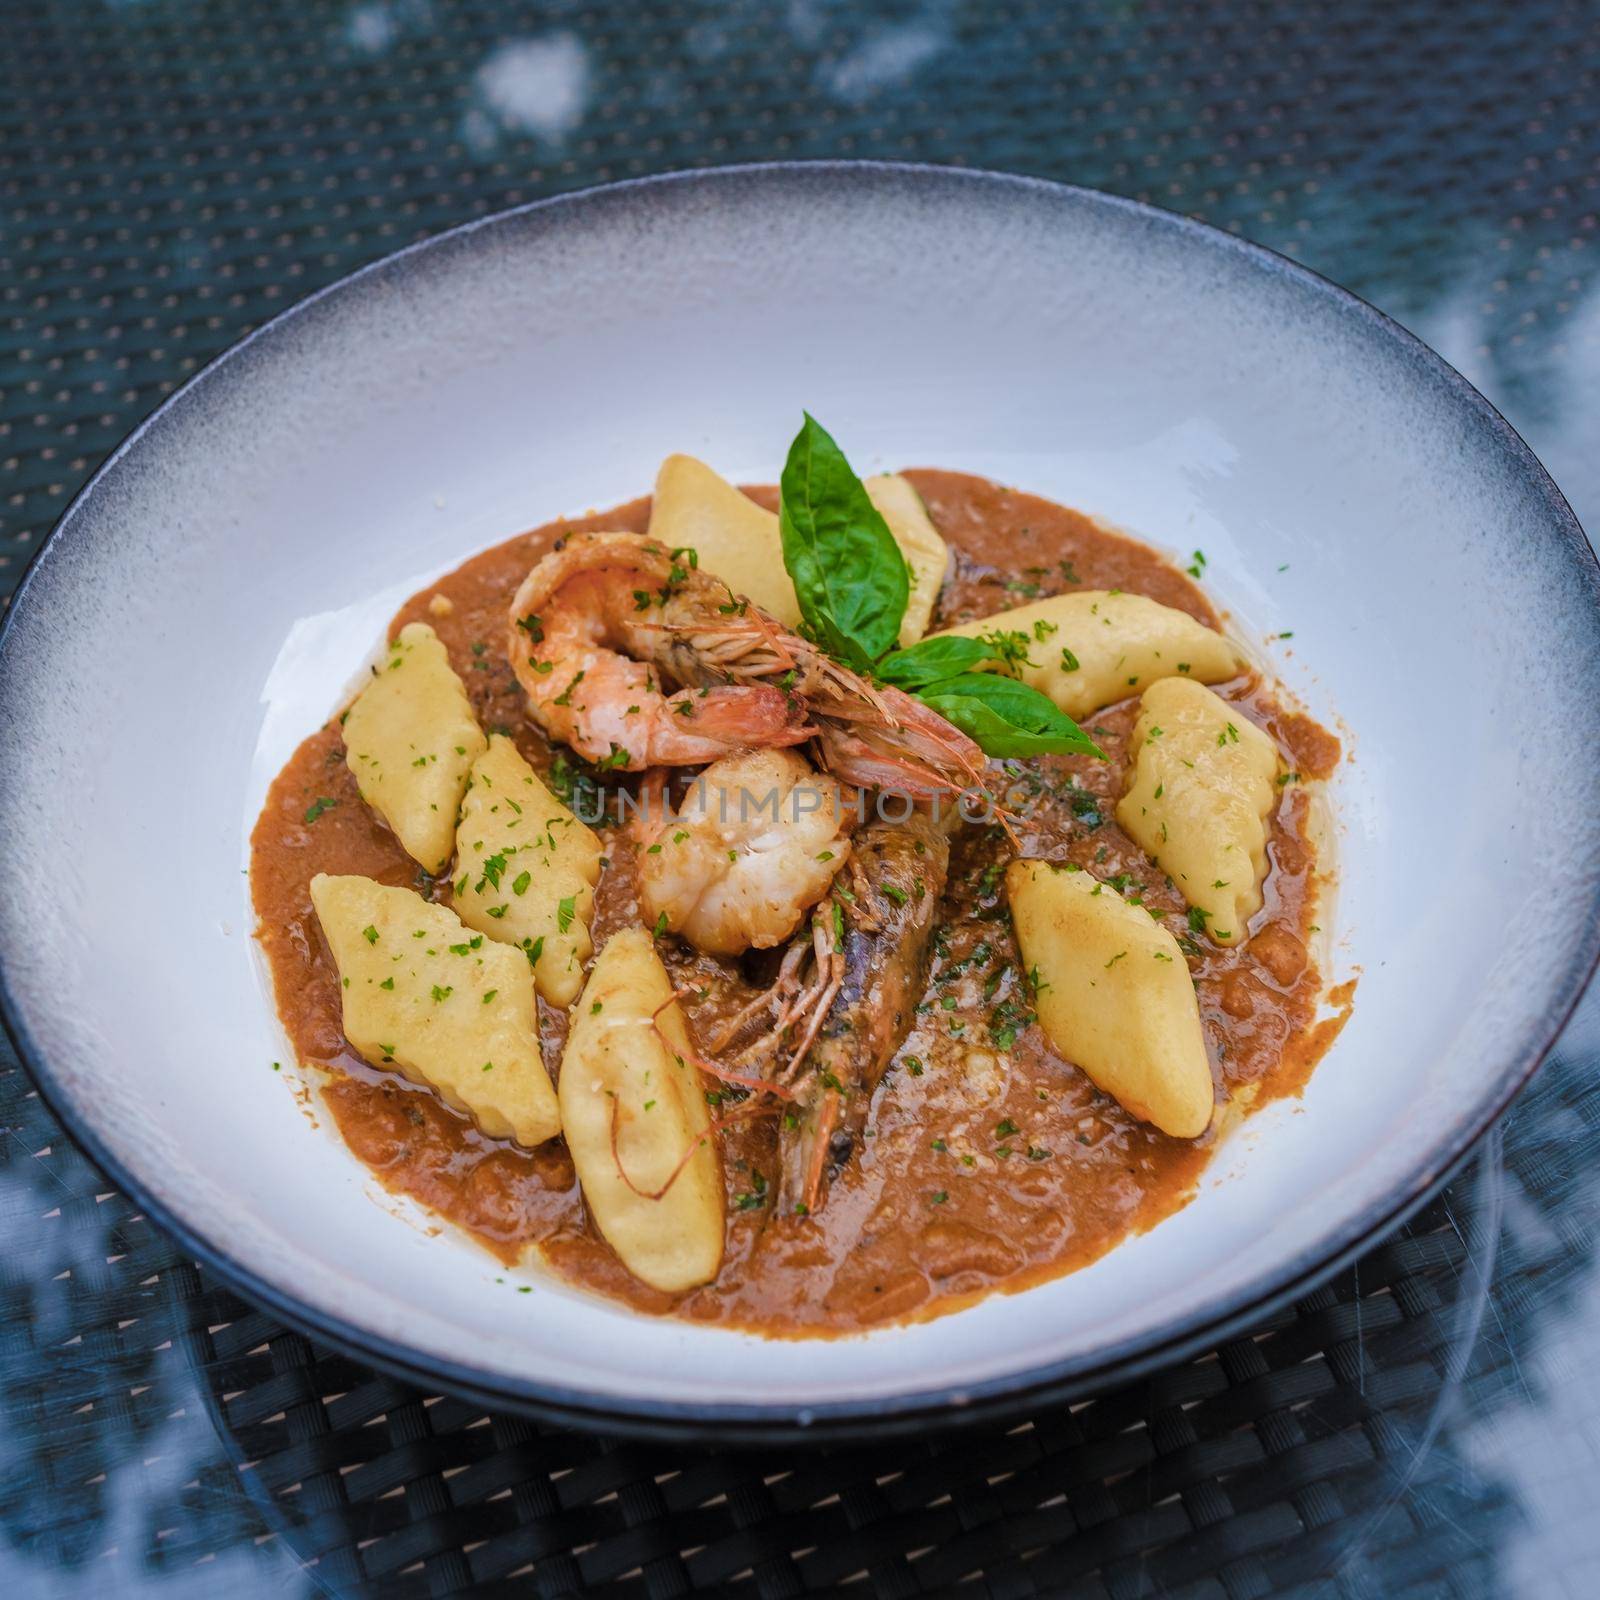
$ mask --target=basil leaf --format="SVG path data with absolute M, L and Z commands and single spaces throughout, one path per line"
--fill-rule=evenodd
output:
M 968 673 L 942 681 L 919 691 L 917 697 L 975 740 L 988 756 L 1023 757 L 1051 753 L 1105 755 L 1093 741 L 1042 693 L 1016 680 L 990 673 Z
M 791 447 L 781 478 L 780 530 L 784 563 L 793 582 L 803 618 L 823 647 L 861 671 L 895 645 L 909 596 L 907 565 L 885 522 L 832 437 L 808 414 Z
M 1003 659 L 990 643 L 963 636 L 925 638 L 907 649 L 893 652 L 882 660 L 877 669 L 879 676 L 885 681 L 907 690 L 918 690 L 973 670 L 989 659 Z

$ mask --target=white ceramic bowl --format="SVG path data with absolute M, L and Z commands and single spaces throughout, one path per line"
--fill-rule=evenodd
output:
M 1559 494 L 1519 439 L 1460 377 L 1372 309 L 1293 265 L 1196 224 L 1097 194 L 995 175 L 913 168 L 822 165 L 734 169 L 601 189 L 487 220 L 391 258 L 286 313 L 211 366 L 131 437 L 72 506 L 25 582 L 0 643 L 0 969 L 7 1021 L 49 1101 L 117 1183 L 239 1287 L 292 1321 L 390 1367 L 503 1403 L 662 1432 L 913 1428 L 1104 1381 L 1206 1341 L 1309 1283 L 1416 1204 L 1526 1080 L 1581 990 L 1600 942 L 1600 614 L 1594 558 Z M 313 1129 L 272 1062 L 286 1055 L 251 941 L 245 841 L 271 775 L 362 669 L 398 600 L 480 548 L 549 517 L 641 493 L 668 451 L 701 453 L 734 478 L 773 480 L 803 405 L 824 419 L 864 469 L 924 463 L 988 473 L 1210 559 L 1207 582 L 1247 638 L 1293 629 L 1277 666 L 1314 710 L 1346 731 L 1352 756 L 1332 791 L 1339 827 L 1338 960 L 1362 973 L 1354 1018 L 1300 1101 L 1273 1106 L 1225 1146 L 1189 1208 L 1080 1273 L 931 1322 L 828 1345 L 775 1342 L 639 1316 L 545 1279 L 518 1295 L 478 1249 L 385 1202 L 331 1132 Z

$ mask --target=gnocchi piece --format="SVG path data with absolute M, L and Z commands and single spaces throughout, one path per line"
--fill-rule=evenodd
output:
M 1260 888 L 1266 868 L 1267 820 L 1277 788 L 1278 752 L 1273 740 L 1236 708 L 1199 683 L 1167 678 L 1145 691 L 1133 733 L 1136 756 L 1129 790 L 1116 806 L 1118 824 L 1160 865 L 1197 913 L 1214 943 L 1231 944 L 1247 936 L 1247 923 L 1263 903 Z
M 863 485 L 874 506 L 884 518 L 909 567 L 910 595 L 898 638 L 899 648 L 907 648 L 921 639 L 926 632 L 949 566 L 948 548 L 931 521 L 921 497 L 907 479 L 897 474 L 884 474 L 865 479 Z
M 945 630 L 945 634 L 994 640 L 1008 659 L 987 664 L 987 670 L 1007 672 L 1048 696 L 1064 713 L 1079 720 L 1161 679 L 1178 676 L 1205 684 L 1233 678 L 1243 663 L 1231 642 L 1182 611 L 1136 594 L 1090 589 L 1048 598 Z
M 470 932 L 450 910 L 425 900 L 410 889 L 385 886 L 364 877 L 317 874 L 310 883 L 312 901 L 341 977 L 344 1034 L 368 1062 L 397 1068 L 412 1080 L 433 1087 L 447 1103 L 471 1116 L 485 1133 L 533 1147 L 562 1131 L 558 1103 L 539 1048 L 533 986 L 524 954 Z
M 657 475 L 648 534 L 669 549 L 695 549 L 699 568 L 723 580 L 735 594 L 749 598 L 787 628 L 795 628 L 801 620 L 797 598 L 783 562 L 778 516 L 759 506 L 702 461 L 677 453 L 665 459 Z
M 347 761 L 364 801 L 384 818 L 408 853 L 433 875 L 448 864 L 453 846 L 456 815 L 472 764 L 486 744 L 461 681 L 451 667 L 445 647 L 426 623 L 412 623 L 403 628 L 346 714 L 342 725 Z
M 1007 892 L 1023 962 L 1035 981 L 1038 1020 L 1056 1049 L 1135 1116 L 1176 1138 L 1196 1138 L 1207 1130 L 1213 1112 L 1213 1085 L 1192 977 L 1174 937 L 1141 908 L 1128 904 L 1114 889 L 1074 863 L 1016 859 L 1007 869 Z
M 677 453 L 665 459 L 657 475 L 648 533 L 669 549 L 694 548 L 700 568 L 723 580 L 734 593 L 750 598 L 787 628 L 799 627 L 801 610 L 783 560 L 779 520 L 698 459 Z M 912 581 L 910 598 L 898 641 L 903 648 L 924 634 L 948 566 L 948 551 L 915 490 L 903 476 L 886 474 L 865 480 L 863 485 L 909 565 Z
M 505 735 L 495 734 L 473 765 L 456 832 L 455 912 L 467 926 L 521 949 L 533 966 L 538 994 L 553 1005 L 568 1006 L 582 987 L 584 965 L 593 950 L 589 929 L 602 849 L 598 836 L 555 797 Z
M 693 1062 L 686 1026 L 650 934 L 631 927 L 615 934 L 600 951 L 575 1012 L 559 1072 L 559 1099 L 568 1145 L 586 1202 L 599 1229 L 629 1272 L 655 1289 L 676 1293 L 713 1280 L 721 1266 L 725 1233 L 724 1182 L 699 1071 Z

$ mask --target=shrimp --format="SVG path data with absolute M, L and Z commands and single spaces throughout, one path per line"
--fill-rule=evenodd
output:
M 788 750 L 763 750 L 722 758 L 698 775 L 680 812 L 667 815 L 646 834 L 639 857 L 640 905 L 647 922 L 680 933 L 704 953 L 729 956 L 779 945 L 797 930 L 809 909 L 824 896 L 851 849 L 839 788 L 831 778 L 820 778 L 804 759 Z
M 932 934 L 948 871 L 950 841 L 947 824 L 916 811 L 905 823 L 874 823 L 862 833 L 853 867 L 870 904 L 864 915 L 838 919 L 833 938 L 831 982 L 807 1071 L 799 1080 L 792 1127 L 787 1123 L 783 1142 L 780 1202 L 788 1210 L 814 1214 L 823 1202 L 828 1171 L 848 1159 L 865 1124 L 872 1094 L 913 1024 L 915 1005 L 923 989 Z
M 572 536 L 534 565 L 511 603 L 509 656 L 533 718 L 546 732 L 595 762 L 637 772 L 651 765 L 701 765 L 741 748 L 783 748 L 815 737 L 822 763 L 839 779 L 868 788 L 896 788 L 919 800 L 956 794 L 981 783 L 985 758 L 976 743 L 934 711 L 895 687 L 873 684 L 699 570 L 690 551 L 671 552 L 645 535 L 606 531 Z
M 513 605 L 510 650 L 514 671 L 527 696 L 530 713 L 545 732 L 599 765 L 638 772 L 652 766 L 702 764 L 740 748 L 794 745 L 814 735 L 800 703 L 771 685 L 722 687 L 666 693 L 653 668 L 623 652 L 636 635 L 628 613 L 638 609 L 638 573 L 618 566 L 576 574 L 535 611 L 528 595 L 539 566 L 521 588 Z
M 828 1173 L 849 1158 L 864 1124 L 873 1092 L 911 1027 L 924 980 L 938 906 L 947 880 L 953 812 L 939 819 L 918 810 L 902 822 L 875 821 L 859 831 L 849 866 L 850 888 L 836 881 L 834 901 L 814 911 L 810 929 L 791 944 L 774 987 L 732 1020 L 711 1047 L 724 1050 L 763 1012 L 777 1011 L 769 1032 L 745 1052 L 746 1059 L 784 1058 L 773 1076 L 789 1097 L 781 1137 L 781 1210 L 813 1215 L 824 1202 Z

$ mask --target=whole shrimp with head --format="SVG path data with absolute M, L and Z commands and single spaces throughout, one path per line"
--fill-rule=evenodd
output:
M 644 534 L 605 532 L 575 535 L 535 563 L 513 599 L 508 620 L 509 659 L 528 700 L 529 714 L 546 734 L 599 765 L 633 772 L 656 766 L 702 765 L 739 750 L 788 748 L 814 738 L 821 764 L 840 780 L 867 788 L 895 788 L 917 799 L 954 795 L 982 780 L 984 757 L 977 744 L 927 706 L 892 686 L 876 684 L 851 671 L 698 568 L 691 551 L 670 551 Z

